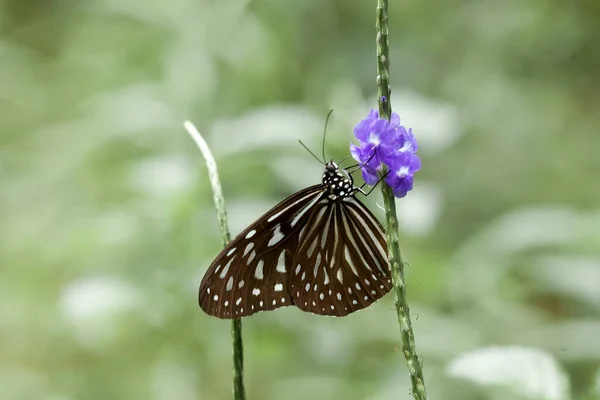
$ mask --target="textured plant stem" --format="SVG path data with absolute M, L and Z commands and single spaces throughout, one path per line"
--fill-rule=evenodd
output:
M 212 188 L 213 194 L 223 245 L 226 246 L 230 240 L 230 235 L 227 222 L 227 216 L 225 208 L 224 199 L 218 174 L 216 163 L 208 145 L 199 132 L 191 122 L 187 121 L 183 124 L 185 128 L 197 145 L 205 159 Z M 243 378 L 243 351 L 242 328 L 241 319 L 234 319 L 231 324 L 231 329 L 233 352 L 233 392 L 235 400 L 245 400 L 245 390 Z
M 405 357 L 411 380 L 413 397 L 417 400 L 426 400 L 427 396 L 421 363 L 416 348 L 415 340 L 411 322 L 409 305 L 407 300 L 404 273 L 404 265 L 401 256 L 398 233 L 398 223 L 396 211 L 395 198 L 391 188 L 384 183 L 381 187 L 386 217 L 386 236 L 388 247 L 388 255 L 390 263 L 395 297 L 395 303 L 402 340 L 402 350 Z M 388 0 L 377 0 L 376 36 L 377 50 L 377 79 L 379 114 L 381 118 L 386 118 L 390 119 L 391 115 L 389 72 L 388 9 Z

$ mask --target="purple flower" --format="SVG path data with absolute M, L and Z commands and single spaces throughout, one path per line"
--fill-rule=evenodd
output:
M 378 173 L 385 166 L 389 172 L 385 179 L 386 184 L 391 187 L 395 196 L 400 198 L 405 196 L 413 187 L 413 174 L 421 168 L 420 160 L 416 153 L 418 145 L 411 129 L 407 129 L 400 124 L 400 117 L 394 112 L 390 121 L 379 118 L 379 113 L 372 109 L 366 118 L 359 122 L 354 129 L 354 135 L 359 141 L 359 145 L 350 144 L 350 150 L 352 157 L 360 163 L 364 180 L 368 185 L 374 185 L 379 179 Z

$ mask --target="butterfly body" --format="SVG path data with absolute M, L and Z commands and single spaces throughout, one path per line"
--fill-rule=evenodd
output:
M 221 318 L 237 318 L 285 306 L 295 305 L 302 310 L 322 315 L 343 316 L 368 306 L 387 293 L 391 288 L 387 249 L 383 227 L 364 205 L 354 197 L 362 189 L 355 187 L 351 175 L 341 173 L 334 161 L 326 164 L 321 184 L 306 188 L 285 199 L 266 213 L 229 243 L 211 264 L 200 285 L 199 304 L 206 313 Z
M 339 172 L 339 168 L 335 163 L 331 162 L 326 164 L 326 168 L 322 178 L 322 185 L 327 189 L 328 197 L 331 201 L 337 201 L 346 197 L 353 196 L 359 189 L 355 187 L 350 176 L 346 177 Z

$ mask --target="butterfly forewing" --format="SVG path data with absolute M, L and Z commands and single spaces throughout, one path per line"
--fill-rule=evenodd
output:
M 307 222 L 309 228 L 301 239 L 301 243 L 293 262 L 293 269 L 289 277 L 289 286 L 294 303 L 302 310 L 322 315 L 343 316 L 368 306 L 386 294 L 391 288 L 391 284 L 384 231 L 381 225 L 365 206 L 352 196 L 344 198 L 341 202 L 317 203 L 311 218 Z
M 302 230 L 308 226 L 307 221 L 311 216 L 315 206 L 324 196 L 325 190 L 322 185 L 316 185 L 300 191 L 284 200 L 269 211 L 230 242 L 211 264 L 201 283 L 199 293 L 199 305 L 206 313 L 221 318 L 237 318 L 250 315 L 260 311 L 269 310 L 293 304 L 289 289 L 289 272 L 292 267 L 293 258 L 297 251 Z

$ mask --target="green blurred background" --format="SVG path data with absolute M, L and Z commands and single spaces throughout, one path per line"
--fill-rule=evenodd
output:
M 197 285 L 221 245 L 207 176 L 200 153 L 182 127 L 183 120 L 193 120 L 210 144 L 218 161 L 233 235 L 291 192 L 319 181 L 322 167 L 296 143 L 299 138 L 319 153 L 325 115 L 334 108 L 326 145 L 327 156 L 338 160 L 347 155 L 353 127 L 375 104 L 375 0 L 212 0 L 130 1 L 118 0 L 0 0 L 0 399 L 127 399 L 231 399 L 231 352 L 228 323 L 203 314 L 197 305 Z M 406 273 L 418 348 L 422 357 L 431 399 L 600 398 L 600 134 L 600 3 L 596 0 L 562 1 L 542 0 L 392 1 L 390 19 L 392 106 L 418 137 L 423 168 L 415 177 L 415 190 L 398 202 L 403 253 L 410 263 Z M 399 339 L 391 294 L 372 307 L 342 319 L 317 317 L 289 307 L 243 320 L 248 399 L 409 399 L 410 385 Z M 365 201 L 381 219 L 381 197 L 377 191 Z

